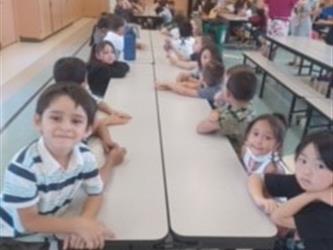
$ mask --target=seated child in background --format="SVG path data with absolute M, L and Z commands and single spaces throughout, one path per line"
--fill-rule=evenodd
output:
M 129 65 L 127 63 L 117 60 L 115 48 L 114 48 L 113 44 L 108 41 L 104 41 L 92 47 L 90 58 L 88 65 L 88 81 L 90 88 L 94 94 L 100 96 L 104 96 L 106 90 L 111 78 L 122 78 L 126 76 L 130 69 Z
M 98 109 L 108 115 L 105 119 L 96 119 L 94 125 L 94 133 L 100 138 L 105 152 L 109 152 L 109 149 L 114 146 L 107 126 L 111 125 L 122 124 L 126 124 L 131 117 L 125 113 L 114 110 L 109 107 L 104 101 L 97 97 L 92 94 L 89 87 L 85 81 L 86 77 L 86 65 L 81 59 L 73 57 L 65 57 L 60 59 L 54 64 L 53 72 L 54 78 L 56 82 L 62 82 L 64 81 L 81 85 L 96 102 Z
M 190 56 L 193 52 L 193 49 L 194 39 L 192 31 L 192 26 L 189 20 L 187 19 L 183 19 L 185 20 L 181 20 L 178 24 L 180 38 L 172 39 L 168 38 L 166 39 L 164 47 L 167 53 L 171 53 L 169 52 L 172 51 L 178 55 L 176 56 L 178 56 L 187 60 L 191 59 L 190 58 Z
M 90 41 L 90 46 L 94 46 L 94 45 L 99 43 L 104 40 L 104 38 L 109 30 L 110 28 L 110 20 L 112 16 L 112 14 L 110 13 L 103 13 L 97 23 L 94 27 L 92 33 Z
M 176 53 L 170 52 L 167 56 L 171 64 L 172 64 L 180 68 L 188 70 L 193 70 L 197 68 L 198 68 L 198 62 L 200 57 L 200 53 L 203 48 L 211 45 L 214 42 L 207 36 L 197 36 L 193 45 L 193 52 L 188 60 L 178 56 Z
M 332 152 L 333 144 L 333 136 L 332 132 L 320 132 L 306 136 L 298 146 L 295 153 L 295 162 L 296 160 L 295 174 L 291 175 L 267 174 L 263 177 L 255 174 L 249 177 L 249 191 L 255 203 L 267 213 L 277 225 L 294 229 L 296 229 L 305 246 L 305 250 L 328 250 L 333 249 L 333 201 L 332 197 L 333 191 L 333 156 Z M 273 197 L 284 197 L 288 198 L 288 202 L 278 205 Z
M 246 171 L 250 175 L 256 173 L 256 174 L 273 173 L 279 173 L 284 174 L 288 172 L 281 159 L 282 148 L 287 126 L 287 123 L 283 115 L 279 114 L 265 114 L 260 116 L 259 116 L 250 122 L 245 132 L 244 141 L 241 154 L 242 161 Z
M 167 25 L 171 24 L 173 18 L 173 14 L 170 7 L 169 8 L 168 0 L 161 0 L 157 2 L 157 7 L 156 5 L 155 11 L 157 15 L 158 16 L 162 17 L 163 26 L 167 26 Z
M 223 60 L 219 51 L 217 47 L 213 42 L 209 42 L 205 47 L 203 47 L 199 54 L 198 59 L 198 66 L 194 71 L 190 72 L 182 72 L 177 76 L 176 81 L 178 83 L 183 85 L 187 87 L 198 89 L 200 86 L 200 82 L 199 80 L 202 74 L 203 68 L 210 62 L 215 62 L 215 61 L 220 63 L 223 64 Z
M 116 58 L 120 60 L 123 60 L 124 46 L 124 38 L 126 22 L 125 19 L 120 16 L 115 15 L 114 14 L 110 20 L 110 29 L 107 33 L 104 39 L 106 41 L 108 41 L 113 44 L 116 54 Z
M 203 69 L 200 87 L 197 88 L 189 87 L 180 83 L 170 84 L 157 84 L 157 90 L 170 91 L 181 95 L 193 97 L 197 97 L 205 99 L 213 106 L 214 98 L 215 94 L 219 91 L 222 82 L 224 71 L 224 67 L 221 63 L 214 61 L 207 63 Z
M 7 249 L 18 249 L 16 240 L 20 240 L 20 236 L 31 237 L 35 239 L 39 236 L 41 242 L 54 234 L 65 234 L 65 243 L 76 249 L 77 244 L 71 245 L 68 240 L 72 236 L 77 238 L 79 242 L 89 249 L 103 248 L 105 239 L 112 236 L 110 229 L 105 227 L 96 217 L 101 205 L 102 200 L 103 184 L 106 184 L 112 167 L 120 164 L 123 160 L 125 150 L 116 146 L 108 156 L 104 165 L 99 171 L 96 164 L 96 159 L 85 144 L 81 143 L 91 133 L 96 111 L 96 104 L 85 90 L 79 86 L 66 83 L 50 85 L 38 98 L 34 120 L 35 125 L 40 134 L 40 138 L 19 151 L 13 158 L 5 173 L 0 205 L 1 214 L 0 219 L 0 249 Z M 84 189 L 87 194 L 87 198 L 80 214 L 74 217 L 60 217 L 67 208 L 80 188 Z M 17 247 L 10 248 L 12 242 Z M 9 237 L 14 240 L 5 239 L 1 237 Z
M 232 74 L 223 86 L 223 93 L 224 105 L 216 110 L 212 111 L 208 118 L 199 123 L 197 127 L 197 132 L 201 134 L 211 134 L 220 131 L 231 140 L 237 152 L 239 152 L 242 136 L 248 124 L 254 117 L 254 113 L 251 102 L 256 92 L 257 80 L 256 76 L 250 67 L 244 66 L 243 70 L 239 70 Z

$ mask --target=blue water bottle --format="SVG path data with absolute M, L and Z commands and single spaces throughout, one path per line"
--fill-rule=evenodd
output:
M 124 39 L 124 59 L 128 61 L 135 60 L 136 58 L 136 35 L 133 29 L 133 28 L 130 27 L 125 34 Z

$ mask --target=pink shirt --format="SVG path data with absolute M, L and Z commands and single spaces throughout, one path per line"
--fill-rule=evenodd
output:
M 267 3 L 268 9 L 268 14 L 270 19 L 275 19 L 288 20 L 295 5 L 298 1 L 299 0 L 265 0 L 266 5 Z

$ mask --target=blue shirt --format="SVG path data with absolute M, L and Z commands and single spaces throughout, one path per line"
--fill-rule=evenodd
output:
M 198 91 L 198 96 L 201 98 L 205 99 L 210 103 L 211 107 L 214 107 L 214 97 L 216 93 L 220 90 L 221 86 L 221 84 L 214 84 L 209 86 L 201 87 Z

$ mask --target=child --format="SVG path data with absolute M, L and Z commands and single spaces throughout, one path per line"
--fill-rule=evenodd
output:
M 111 125 L 120 124 L 126 124 L 131 117 L 125 113 L 117 111 L 112 109 L 103 101 L 99 98 L 91 94 L 89 87 L 85 82 L 86 74 L 86 65 L 81 59 L 73 57 L 65 57 L 61 58 L 55 63 L 53 71 L 54 78 L 56 82 L 62 82 L 64 81 L 72 83 L 80 84 L 91 96 L 97 103 L 98 109 L 108 115 L 105 119 L 96 119 L 94 126 L 94 133 L 100 138 L 105 152 L 108 152 L 110 148 L 112 148 L 114 144 L 111 139 L 107 126 Z
M 90 59 L 88 65 L 88 82 L 91 89 L 93 93 L 99 96 L 104 96 L 106 90 L 111 78 L 121 78 L 125 77 L 128 72 L 130 68 L 128 64 L 124 62 L 118 61 L 116 55 L 116 51 L 112 43 L 106 40 L 92 47 Z
M 172 52 L 167 55 L 169 59 L 170 63 L 180 68 L 188 70 L 193 70 L 197 68 L 198 66 L 198 62 L 200 57 L 200 53 L 203 48 L 210 46 L 214 46 L 212 43 L 214 42 L 207 36 L 197 36 L 193 45 L 193 52 L 190 56 L 189 60 L 187 60 L 181 57 L 177 56 L 177 54 Z
M 120 16 L 114 15 L 113 15 L 110 20 L 110 29 L 107 33 L 104 39 L 104 40 L 108 41 L 113 44 L 113 45 L 115 49 L 117 59 L 122 60 L 123 60 L 124 46 L 124 42 L 125 26 L 126 24 L 125 19 Z
M 218 62 L 222 64 L 223 66 L 223 61 L 220 53 L 217 47 L 213 42 L 209 42 L 206 46 L 202 48 L 198 57 L 198 66 L 194 71 L 190 72 L 183 72 L 178 75 L 176 79 L 176 82 L 181 84 L 187 87 L 198 89 L 200 87 L 200 83 L 199 78 L 201 77 L 203 68 L 210 62 Z
M 221 84 L 224 72 L 224 66 L 220 62 L 212 61 L 207 64 L 204 68 L 202 74 L 201 84 L 199 88 L 194 88 L 190 86 L 187 86 L 181 83 L 171 84 L 158 84 L 157 87 L 158 90 L 171 91 L 181 95 L 193 97 L 197 97 L 205 99 L 209 102 L 212 107 L 214 100 L 215 94 L 220 90 Z
M 296 149 L 295 156 L 296 166 L 294 175 L 266 174 L 263 179 L 257 175 L 252 175 L 249 179 L 249 185 L 250 193 L 255 203 L 271 216 L 274 222 L 278 225 L 290 228 L 296 228 L 299 235 L 305 246 L 305 250 L 329 250 L 333 249 L 333 201 L 332 197 L 333 191 L 333 136 L 332 132 L 319 132 L 305 137 Z M 287 197 L 288 201 L 278 207 L 272 197 Z
M 181 20 L 178 24 L 179 32 L 180 37 L 176 39 L 172 39 L 168 38 L 167 37 L 165 45 L 164 47 L 167 52 L 174 51 L 178 56 L 188 60 L 193 52 L 193 48 L 194 40 L 192 32 L 192 26 L 189 20 L 187 19 L 183 19 L 185 20 Z
M 286 173 L 286 169 L 281 160 L 281 154 L 286 128 L 286 121 L 282 115 L 278 114 L 264 114 L 250 122 L 245 132 L 245 139 L 241 155 L 244 167 L 249 175 L 256 173 L 256 174 L 271 173 Z
M 94 26 L 90 41 L 90 46 L 94 46 L 94 45 L 99 43 L 103 40 L 107 33 L 110 28 L 110 19 L 112 16 L 112 14 L 106 13 L 105 14 L 101 16 L 96 25 Z
M 243 70 L 239 69 L 235 73 L 231 74 L 225 85 L 223 87 L 223 93 L 224 105 L 216 110 L 213 110 L 208 118 L 198 124 L 197 128 L 197 132 L 201 134 L 211 134 L 220 131 L 230 139 L 237 151 L 239 151 L 242 136 L 248 124 L 253 118 L 254 114 L 251 103 L 256 91 L 257 79 L 253 71 L 249 67 L 243 66 Z
M 0 236 L 20 240 L 19 236 L 34 237 L 37 232 L 42 240 L 53 234 L 63 234 L 68 236 L 72 234 L 79 238 L 87 248 L 102 248 L 106 237 L 111 236 L 111 231 L 95 218 L 100 208 L 102 200 L 103 184 L 107 182 L 110 169 L 123 161 L 124 149 L 117 147 L 110 152 L 102 169 L 98 171 L 95 158 L 86 145 L 80 142 L 91 133 L 96 110 L 96 104 L 82 87 L 66 83 L 50 85 L 38 99 L 34 121 L 36 127 L 42 136 L 17 153 L 6 170 L 0 205 Z M 80 215 L 72 218 L 61 218 L 61 214 L 66 210 L 79 188 L 84 188 L 88 196 Z M 0 249 L 11 240 L 0 241 Z

